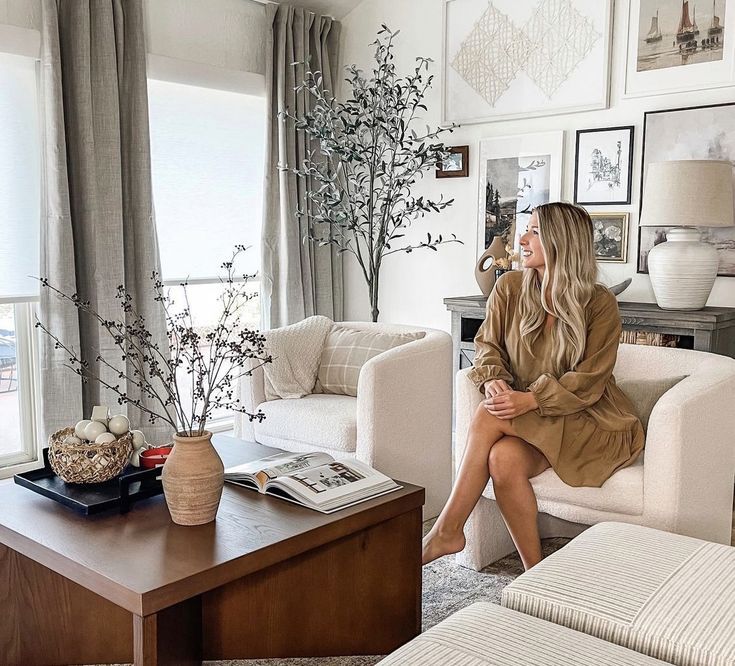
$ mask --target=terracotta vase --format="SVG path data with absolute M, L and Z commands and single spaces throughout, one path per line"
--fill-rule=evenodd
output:
M 495 267 L 491 266 L 495 259 L 507 256 L 504 239 L 500 236 L 496 236 L 480 258 L 475 269 L 475 278 L 484 296 L 489 296 L 494 286 L 496 280 L 495 275 Z
M 205 431 L 201 436 L 185 436 L 181 433 L 174 435 L 175 444 L 163 467 L 162 478 L 164 494 L 173 522 L 180 525 L 200 525 L 213 521 L 216 516 L 224 484 L 224 466 L 221 459 L 212 445 L 210 432 Z

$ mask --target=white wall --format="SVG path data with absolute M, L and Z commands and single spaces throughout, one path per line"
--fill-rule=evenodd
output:
M 441 214 L 416 223 L 411 232 L 414 238 L 425 237 L 425 233 L 454 233 L 466 243 L 441 246 L 438 252 L 418 251 L 408 255 L 397 254 L 387 258 L 381 274 L 380 318 L 384 321 L 430 326 L 450 330 L 450 316 L 442 302 L 444 297 L 480 294 L 474 278 L 474 268 L 477 256 L 478 146 L 481 138 L 553 130 L 566 130 L 563 199 L 572 201 L 576 129 L 624 125 L 636 125 L 632 205 L 611 207 L 607 210 L 628 210 L 631 214 L 627 264 L 601 264 L 601 280 L 609 286 L 631 276 L 634 283 L 621 295 L 621 300 L 654 302 L 648 275 L 636 274 L 638 203 L 643 125 L 643 113 L 647 111 L 734 101 L 734 88 L 727 88 L 633 99 L 620 99 L 624 81 L 628 1 L 617 0 L 614 19 L 610 108 L 606 110 L 465 126 L 448 135 L 445 144 L 470 146 L 470 174 L 468 178 L 436 180 L 430 173 L 418 188 L 421 193 L 437 197 L 442 192 L 456 203 Z M 427 100 L 428 112 L 423 120 L 433 126 L 439 124 L 441 112 L 440 72 L 442 33 L 442 0 L 364 0 L 361 4 L 344 18 L 342 62 L 369 66 L 372 54 L 369 46 L 382 22 L 394 31 L 400 29 L 396 59 L 399 71 L 408 72 L 416 56 L 428 56 L 434 60 L 435 85 Z M 365 285 L 354 266 L 349 266 L 346 279 L 346 319 L 369 319 L 369 308 Z M 717 278 L 708 306 L 735 306 L 735 278 Z

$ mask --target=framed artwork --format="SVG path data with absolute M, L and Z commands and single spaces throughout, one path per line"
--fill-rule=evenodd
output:
M 442 121 L 466 124 L 608 108 L 612 15 L 613 0 L 527 0 L 443 0 L 442 84 Z
M 511 244 L 517 248 L 519 236 L 525 232 L 533 208 L 540 204 L 561 199 L 562 163 L 564 132 L 558 131 L 485 139 L 480 142 L 479 159 L 478 226 L 478 257 L 482 254 L 496 236 L 505 238 L 504 244 Z
M 648 112 L 644 116 L 643 153 L 641 175 L 641 210 L 645 196 L 645 179 L 648 164 L 667 160 L 704 159 L 728 160 L 735 163 L 735 103 Z M 735 276 L 735 227 L 700 228 L 703 239 L 717 249 L 720 261 L 718 271 L 719 276 Z M 668 229 L 663 219 L 662 227 L 638 227 L 638 273 L 648 273 L 647 256 L 652 247 L 665 240 Z
M 629 217 L 629 213 L 625 212 L 595 212 L 590 214 L 593 224 L 595 257 L 600 262 L 614 262 L 625 263 L 627 259 L 627 249 Z
M 450 154 L 442 163 L 437 169 L 435 174 L 437 178 L 466 177 L 469 175 L 469 163 L 468 159 L 469 153 L 469 145 L 449 147 Z
M 711 88 L 732 85 L 735 64 L 735 0 L 630 0 L 628 23 L 628 38 L 625 83 L 625 97 L 633 97 Z
M 613 128 L 578 130 L 576 136 L 574 202 L 581 205 L 629 205 L 631 200 L 634 126 L 626 126 Z

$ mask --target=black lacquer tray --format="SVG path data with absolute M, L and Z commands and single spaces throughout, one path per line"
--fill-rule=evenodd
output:
M 44 448 L 43 452 L 44 468 L 14 475 L 15 483 L 63 504 L 86 516 L 115 508 L 121 513 L 126 513 L 136 501 L 163 493 L 160 477 L 162 468 L 142 469 L 128 465 L 121 474 L 107 481 L 97 484 L 70 484 L 65 482 L 54 473 L 48 462 L 48 449 Z

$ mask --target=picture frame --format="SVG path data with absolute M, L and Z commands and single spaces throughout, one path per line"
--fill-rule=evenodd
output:
M 645 194 L 645 180 L 648 164 L 661 161 L 689 159 L 720 159 L 735 162 L 735 102 L 645 112 L 644 117 L 640 207 L 642 211 Z M 713 245 L 717 249 L 720 260 L 718 276 L 735 277 L 735 227 L 699 227 L 703 240 Z M 648 273 L 647 256 L 651 248 L 666 240 L 666 234 L 671 226 L 638 227 L 638 250 L 637 273 Z
M 607 108 L 609 103 L 613 0 L 536 0 L 520 3 L 513 0 L 442 0 L 442 123 L 467 124 L 536 117 Z
M 593 225 L 595 257 L 598 262 L 605 263 L 626 263 L 628 251 L 628 231 L 630 215 L 628 212 L 589 212 Z
M 524 234 L 534 206 L 561 199 L 562 187 L 564 131 L 554 131 L 481 139 L 478 154 L 478 210 L 477 257 L 481 256 L 495 236 L 501 236 L 517 250 L 519 235 Z
M 577 130 L 576 137 L 574 181 L 574 203 L 581 205 L 629 205 L 631 201 L 634 140 L 635 126 L 620 126 L 618 127 Z
M 628 16 L 626 69 L 625 74 L 624 97 L 628 98 L 731 86 L 735 70 L 735 0 L 714 0 L 714 12 L 709 0 L 693 6 L 691 2 L 685 3 L 680 0 L 630 0 Z M 688 27 L 678 34 L 679 25 L 687 25 L 688 20 Z M 692 32 L 689 40 L 687 34 L 688 30 Z
M 450 153 L 449 158 L 445 159 L 441 165 L 438 165 L 435 174 L 435 178 L 445 178 L 468 177 L 469 173 L 469 145 L 457 146 L 448 147 Z

